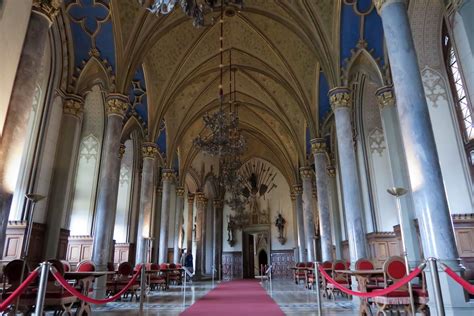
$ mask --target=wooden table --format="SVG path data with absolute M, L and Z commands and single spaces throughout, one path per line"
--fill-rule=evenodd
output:
M 348 275 L 353 276 L 357 279 L 358 285 L 358 290 L 361 292 L 367 292 L 367 285 L 371 277 L 377 276 L 384 275 L 384 270 L 380 269 L 374 269 L 370 270 L 337 270 L 334 272 Z M 367 298 L 361 298 L 361 302 L 359 311 L 359 315 L 371 315 L 370 309 Z
M 85 296 L 89 296 L 89 292 L 92 286 L 94 279 L 106 275 L 112 275 L 116 273 L 113 271 L 100 271 L 82 272 L 76 271 L 78 272 L 65 272 L 63 277 L 67 280 L 75 280 L 80 286 L 82 290 L 81 293 Z M 76 311 L 76 315 L 83 315 L 84 313 L 91 316 L 91 310 L 90 305 L 87 301 L 80 300 L 80 304 Z

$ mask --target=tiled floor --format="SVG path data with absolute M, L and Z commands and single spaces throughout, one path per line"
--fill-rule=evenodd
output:
M 151 292 L 144 306 L 144 315 L 154 315 L 173 316 L 177 315 L 207 293 L 213 286 L 211 282 L 195 282 L 192 284 L 188 284 L 185 292 L 179 287 L 172 287 L 167 291 Z M 304 316 L 317 315 L 317 301 L 316 292 L 307 290 L 301 285 L 299 286 L 288 280 L 288 281 L 273 281 L 271 292 L 268 282 L 263 285 L 269 294 L 287 315 L 295 316 L 300 315 Z M 110 303 L 105 306 L 95 307 L 94 314 L 109 316 L 122 315 L 126 314 L 130 316 L 138 315 L 138 310 L 139 304 L 134 301 L 125 301 L 121 302 Z M 356 315 L 357 311 L 352 302 L 345 299 L 338 299 L 335 301 L 323 301 L 324 316 L 343 316 Z

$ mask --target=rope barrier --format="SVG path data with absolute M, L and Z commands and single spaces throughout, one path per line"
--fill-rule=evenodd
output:
M 6 298 L 0 305 L 0 312 L 1 312 L 5 311 L 14 300 L 25 291 L 28 286 L 36 279 L 39 273 L 38 268 L 37 268 L 21 283 L 19 287 Z
M 442 263 L 439 263 L 442 265 L 444 272 L 460 285 L 467 291 L 471 294 L 474 294 L 474 285 L 470 284 L 469 282 L 465 280 L 461 277 L 454 271 L 446 265 Z
M 109 303 L 114 301 L 120 298 L 133 284 L 137 279 L 143 266 L 139 266 L 139 267 L 135 274 L 129 282 L 123 289 L 113 296 L 105 299 L 96 299 L 86 296 L 81 293 L 67 282 L 60 273 L 56 269 L 52 272 L 54 277 L 68 292 L 74 296 L 78 297 L 79 299 L 91 304 L 95 304 L 99 305 Z
M 416 277 L 424 270 L 425 264 L 423 264 L 414 269 L 410 274 L 406 276 L 398 282 L 382 290 L 375 290 L 371 292 L 362 292 L 354 291 L 343 286 L 329 276 L 325 270 L 319 265 L 319 270 L 324 277 L 332 284 L 341 291 L 347 294 L 367 298 L 372 298 L 376 296 L 382 296 L 387 294 L 398 289 L 412 280 Z

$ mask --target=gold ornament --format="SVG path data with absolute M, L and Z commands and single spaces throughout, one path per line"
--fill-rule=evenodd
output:
M 142 155 L 144 159 L 146 158 L 153 159 L 157 158 L 159 154 L 159 151 L 157 145 L 153 143 L 144 143 L 142 146 Z
M 349 88 L 345 87 L 336 87 L 338 88 L 331 89 L 328 94 L 329 94 L 329 98 L 331 106 L 333 110 L 334 111 L 339 108 L 348 108 L 350 107 L 352 102 L 351 97 L 351 92 Z

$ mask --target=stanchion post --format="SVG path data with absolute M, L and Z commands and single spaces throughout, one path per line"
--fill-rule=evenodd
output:
M 44 262 L 40 264 L 40 279 L 38 288 L 38 292 L 36 301 L 35 314 L 36 316 L 40 316 L 43 315 L 43 312 L 46 292 L 48 280 L 49 271 L 52 264 L 48 262 Z
M 432 257 L 428 259 L 431 273 L 432 277 L 432 282 L 433 282 L 435 302 L 437 310 L 437 315 L 440 316 L 445 316 L 445 311 L 444 306 L 441 289 L 439 277 L 439 273 L 437 265 L 437 259 Z
M 316 291 L 318 302 L 318 315 L 321 316 L 322 314 L 322 309 L 321 294 L 319 282 L 320 277 L 319 270 L 319 263 L 317 262 L 314 263 L 315 275 L 315 283 Z
M 214 287 L 215 272 L 215 267 L 213 264 L 211 268 L 212 270 L 212 287 Z
M 146 296 L 145 293 L 145 282 L 146 274 L 145 263 L 143 263 L 141 267 L 140 274 L 140 299 L 139 314 L 142 315 L 143 311 L 144 301 Z

